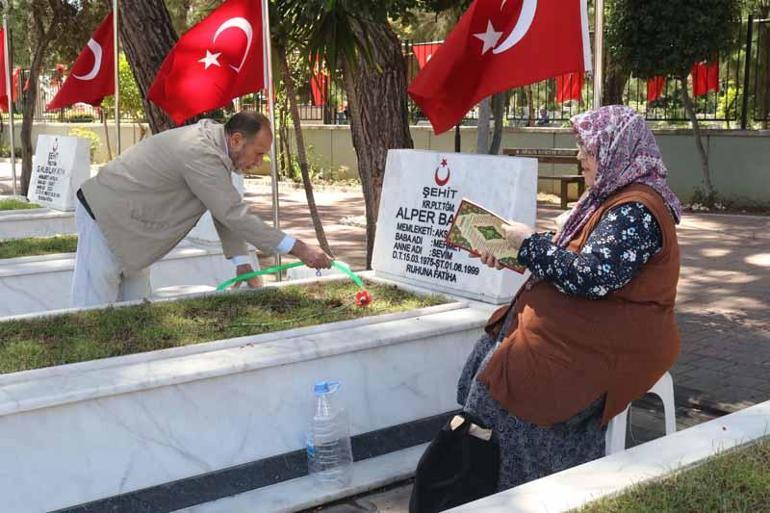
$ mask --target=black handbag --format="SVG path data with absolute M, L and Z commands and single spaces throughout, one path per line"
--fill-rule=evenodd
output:
M 461 412 L 448 422 L 431 442 L 422 456 L 416 469 L 414 485 L 409 506 L 409 513 L 436 513 L 496 493 L 498 481 L 499 449 L 497 441 L 492 436 L 492 432 L 467 413 Z

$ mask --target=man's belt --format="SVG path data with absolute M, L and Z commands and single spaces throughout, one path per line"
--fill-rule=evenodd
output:
M 82 189 L 78 189 L 76 193 L 76 196 L 90 217 L 95 221 L 95 217 L 82 191 Z

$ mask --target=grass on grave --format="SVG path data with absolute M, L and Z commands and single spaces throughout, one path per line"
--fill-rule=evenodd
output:
M 0 211 L 7 210 L 25 210 L 36 209 L 41 208 L 40 205 L 22 200 L 14 199 L 2 199 L 0 202 Z
M 19 239 L 4 240 L 0 240 L 0 259 L 35 256 L 58 253 L 71 253 L 76 251 L 77 245 L 77 236 L 73 235 L 62 235 L 64 236 L 44 237 L 35 237 Z
M 258 334 L 388 313 L 399 312 L 446 303 L 446 299 L 439 296 L 418 296 L 391 286 L 369 283 L 365 284 L 375 300 L 367 307 L 358 307 L 355 303 L 356 286 L 350 281 L 329 281 L 317 283 L 276 288 L 270 287 L 259 290 L 208 297 L 79 312 L 51 317 L 0 322 L 0 374 L 182 346 L 229 338 Z
M 681 513 L 703 512 L 744 513 L 770 513 L 770 438 L 760 442 L 715 456 L 700 465 L 680 472 L 664 480 L 638 486 L 620 496 L 604 499 L 588 505 L 576 511 L 580 513 L 658 513 L 662 512 Z

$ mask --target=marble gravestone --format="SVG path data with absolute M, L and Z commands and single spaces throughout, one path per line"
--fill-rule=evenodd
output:
M 73 211 L 75 206 L 75 193 L 83 182 L 90 177 L 90 144 L 88 140 L 76 137 L 53 135 L 38 135 L 35 160 L 32 172 L 28 195 L 30 201 L 59 211 Z
M 388 154 L 377 227 L 372 266 L 378 276 L 472 299 L 498 304 L 509 302 L 524 282 L 527 275 L 508 270 L 500 271 L 486 267 L 465 251 L 446 246 L 445 236 L 461 199 L 466 198 L 508 219 L 535 226 L 537 190 L 537 163 L 536 159 L 410 150 L 390 150 Z

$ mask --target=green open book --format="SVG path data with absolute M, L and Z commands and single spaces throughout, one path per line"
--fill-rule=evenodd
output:
M 507 222 L 501 217 L 463 197 L 452 224 L 447 232 L 446 241 L 449 245 L 466 250 L 475 255 L 487 252 L 494 256 L 505 267 L 520 273 L 524 273 L 525 267 L 520 264 L 517 259 L 519 248 L 511 245 L 504 237 L 501 226 Z

